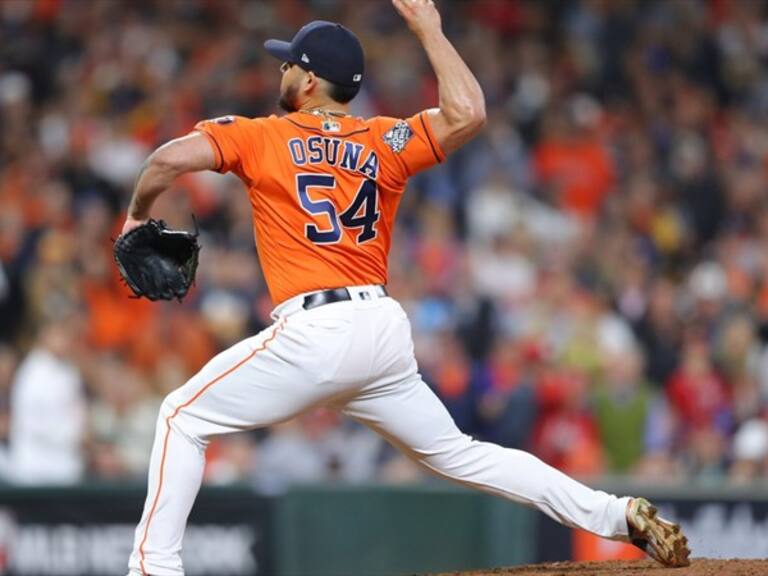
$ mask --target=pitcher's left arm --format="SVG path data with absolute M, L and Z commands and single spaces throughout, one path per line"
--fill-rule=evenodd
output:
M 176 178 L 185 173 L 216 168 L 216 158 L 213 150 L 206 137 L 199 132 L 195 132 L 173 140 L 161 146 L 148 157 L 137 180 L 129 206 L 126 221 L 122 231 L 122 235 L 149 220 L 151 208 L 156 198 L 168 189 Z

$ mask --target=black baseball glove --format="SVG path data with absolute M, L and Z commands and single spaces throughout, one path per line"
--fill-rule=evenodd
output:
M 121 236 L 114 243 L 114 256 L 121 276 L 137 297 L 145 297 L 153 301 L 177 299 L 181 301 L 187 293 L 195 278 L 200 248 L 197 231 L 193 233 L 169 229 L 164 221 L 151 219 Z

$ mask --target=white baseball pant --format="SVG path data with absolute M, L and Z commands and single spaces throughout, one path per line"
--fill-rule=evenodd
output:
M 409 320 L 400 305 L 392 298 L 379 296 L 372 286 L 350 287 L 354 299 L 303 310 L 303 295 L 288 300 L 273 311 L 274 324 L 257 335 L 240 342 L 213 358 L 200 372 L 166 398 L 160 410 L 148 478 L 148 492 L 143 514 L 136 530 L 134 548 L 129 564 L 133 575 L 175 576 L 184 574 L 180 555 L 186 522 L 202 481 L 205 449 L 210 439 L 216 435 L 274 425 L 320 405 L 335 408 L 373 429 L 420 464 L 447 479 L 536 508 L 565 525 L 578 527 L 609 539 L 627 537 L 625 511 L 628 499 L 589 489 L 528 453 L 474 440 L 458 429 L 447 411 L 417 372 Z

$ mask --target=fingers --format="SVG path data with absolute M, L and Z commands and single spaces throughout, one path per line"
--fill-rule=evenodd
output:
M 397 10 L 402 14 L 404 11 L 413 14 L 419 9 L 433 4 L 432 0 L 392 0 L 392 3 Z
M 126 234 L 132 230 L 146 223 L 148 220 L 137 220 L 130 217 L 127 217 L 120 235 Z
M 406 14 L 405 0 L 392 0 L 392 3 L 395 8 L 401 15 L 401 16 L 405 16 Z
M 401 15 L 415 15 L 418 10 L 427 7 L 434 7 L 434 3 L 433 0 L 392 0 L 392 3 Z
M 431 28 L 436 25 L 439 26 L 439 14 L 433 0 L 392 0 L 392 4 L 411 29 L 418 34 L 421 30 Z

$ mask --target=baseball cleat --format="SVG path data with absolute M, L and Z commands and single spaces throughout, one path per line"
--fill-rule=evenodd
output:
M 684 567 L 690 564 L 689 558 L 690 552 L 687 539 L 682 532 L 679 525 L 664 519 L 658 516 L 657 509 L 647 500 L 643 498 L 633 498 L 630 502 L 627 509 L 627 521 L 629 528 L 629 538 L 631 543 L 642 550 L 658 562 L 667 567 Z

